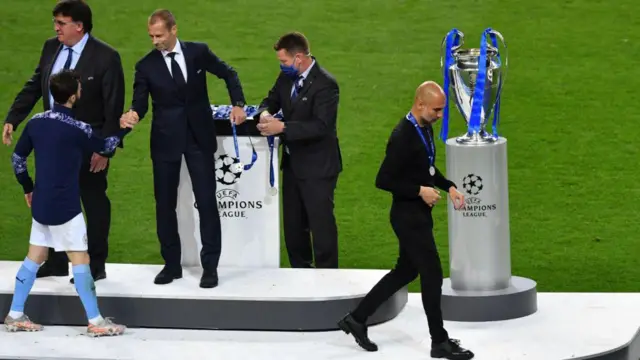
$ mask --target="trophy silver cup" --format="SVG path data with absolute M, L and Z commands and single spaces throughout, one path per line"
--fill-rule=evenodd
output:
M 511 261 L 507 149 L 507 139 L 497 133 L 502 86 L 505 78 L 507 63 L 506 44 L 501 33 L 489 28 L 483 32 L 479 48 L 462 49 L 464 34 L 455 28 L 447 34 L 441 46 L 441 58 L 446 100 L 442 122 L 441 138 L 446 144 L 446 176 L 453 181 L 465 197 L 462 209 L 454 209 L 452 201 L 448 201 L 449 278 L 444 279 L 442 290 L 442 309 L 444 319 L 452 321 L 492 321 L 512 319 L 529 315 L 537 311 L 536 281 L 517 276 L 512 276 Z M 466 122 L 468 129 L 467 133 L 458 137 L 447 138 L 450 95 Z M 498 47 L 498 39 L 504 44 L 505 53 L 501 53 Z M 493 118 L 492 133 L 488 132 L 485 127 Z
M 492 29 L 486 29 L 485 34 L 491 39 L 484 38 L 480 48 L 463 49 L 464 34 L 454 28 L 455 35 L 459 37 L 460 42 L 447 49 L 447 36 L 443 40 L 441 46 L 441 65 L 448 74 L 450 81 L 450 89 L 453 93 L 456 106 L 467 124 L 468 132 L 455 140 L 459 143 L 464 144 L 491 143 L 497 141 L 497 134 L 494 122 L 494 133 L 490 134 L 485 130 L 491 115 L 496 112 L 496 106 L 499 101 L 508 63 L 507 47 L 502 34 Z M 500 39 L 504 47 L 504 55 L 500 52 L 495 41 L 496 38 Z M 486 46 L 486 54 L 482 56 L 482 45 Z M 474 113 L 474 101 L 478 102 Z M 479 63 L 481 58 L 485 58 L 483 64 Z M 452 60 L 447 64 L 447 57 Z M 478 78 L 479 74 L 483 78 Z

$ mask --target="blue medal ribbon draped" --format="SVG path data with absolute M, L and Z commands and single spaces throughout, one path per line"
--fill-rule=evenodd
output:
M 434 142 L 429 132 L 430 140 L 428 145 L 424 135 L 416 119 L 413 114 L 410 112 L 406 115 L 406 119 L 411 122 L 418 133 L 427 151 L 429 158 L 430 166 L 429 170 L 432 176 L 435 174 L 435 170 L 434 166 L 435 160 L 435 151 Z
M 485 90 L 487 74 L 487 35 L 489 35 L 493 46 L 497 48 L 497 42 L 496 37 L 491 28 L 487 28 L 483 33 L 481 39 L 480 54 L 478 62 L 478 72 L 477 74 L 471 113 L 469 121 L 469 131 L 476 133 L 480 132 L 481 119 L 485 97 Z M 496 101 L 492 128 L 494 137 L 498 136 L 497 126 L 499 121 L 500 101 L 500 88 L 498 88 L 498 97 Z M 498 58 L 500 61 L 500 57 L 498 54 Z
M 233 138 L 236 157 L 240 162 L 240 158 L 238 142 L 235 122 L 231 122 L 232 129 L 233 133 Z M 251 163 L 249 164 L 244 164 L 243 169 L 245 171 L 249 170 L 254 165 L 257 160 L 257 153 L 253 144 L 251 141 L 251 139 L 249 135 L 250 144 L 251 142 L 252 152 L 252 156 Z
M 269 180 L 270 186 L 273 190 L 275 187 L 275 170 L 273 164 L 273 157 L 275 149 L 274 147 L 275 145 L 275 136 L 271 135 L 273 136 L 267 136 L 267 140 L 269 148 L 270 154 L 270 165 Z M 282 119 L 282 115 L 280 111 L 278 113 L 274 115 L 275 118 Z
M 458 30 L 454 28 L 447 34 L 446 39 L 445 57 L 443 67 L 444 84 L 443 85 L 446 99 L 445 102 L 445 106 L 443 112 L 442 125 L 440 135 L 440 139 L 444 142 L 446 142 L 448 135 L 449 107 L 449 102 L 450 75 L 449 68 L 453 65 L 454 61 L 451 51 L 454 46 L 459 46 L 460 40 L 460 35 Z

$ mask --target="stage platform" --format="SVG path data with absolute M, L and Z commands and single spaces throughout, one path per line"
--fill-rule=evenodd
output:
M 41 333 L 7 333 L 0 329 L 0 359 L 119 359 L 154 360 L 158 359 L 291 360 L 347 360 L 429 359 L 429 336 L 419 294 L 409 294 L 408 303 L 401 313 L 391 321 L 370 327 L 370 337 L 381 347 L 378 352 L 369 353 L 358 347 L 351 337 L 340 331 L 312 332 L 211 331 L 195 330 L 131 329 L 122 337 L 94 339 L 84 335 L 85 327 L 47 327 Z M 640 356 L 640 341 L 638 334 L 640 322 L 640 294 L 590 294 L 540 293 L 538 298 L 539 310 L 530 316 L 513 320 L 483 323 L 444 322 L 451 336 L 462 340 L 463 345 L 473 350 L 477 360 L 526 360 L 611 359 L 637 360 Z
M 183 278 L 166 285 L 157 285 L 153 283 L 154 278 L 163 267 L 159 265 L 107 264 L 107 278 L 96 282 L 96 288 L 102 313 L 132 327 L 194 329 L 309 331 L 338 329 L 335 321 L 356 306 L 369 290 L 388 271 L 380 270 L 308 269 L 237 269 L 223 268 L 218 270 L 219 284 L 217 288 L 203 289 L 199 287 L 201 268 L 183 268 Z M 46 325 L 82 325 L 87 322 L 74 286 L 69 281 L 70 277 L 37 278 L 25 309 L 32 319 Z M 0 281 L 0 312 L 6 313 L 10 307 L 16 274 L 21 262 L 0 261 Z M 373 325 L 394 318 L 406 304 L 407 292 L 405 287 L 388 300 L 370 320 Z

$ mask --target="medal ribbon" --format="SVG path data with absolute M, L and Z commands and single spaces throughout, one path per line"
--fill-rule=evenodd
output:
M 240 158 L 238 142 L 235 123 L 232 120 L 231 123 L 233 134 L 234 147 L 235 149 L 236 157 L 240 162 Z M 244 166 L 244 170 L 246 171 L 250 169 L 254 165 L 257 160 L 257 153 L 253 144 L 251 140 L 251 137 L 249 135 L 249 140 L 251 144 L 252 150 L 252 156 L 251 163 L 249 164 L 245 164 Z
M 429 142 L 431 146 L 428 145 L 423 133 L 420 128 L 413 114 L 409 112 L 406 117 L 414 126 L 427 150 L 428 156 L 429 156 L 430 166 L 433 167 L 435 160 L 435 151 L 433 139 L 431 138 L 431 134 L 427 131 L 430 137 Z

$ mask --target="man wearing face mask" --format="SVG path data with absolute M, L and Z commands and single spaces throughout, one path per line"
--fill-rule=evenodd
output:
M 279 136 L 283 146 L 282 165 L 283 218 L 285 241 L 291 266 L 295 268 L 312 268 L 315 254 L 315 268 L 338 268 L 338 239 L 336 222 L 334 214 L 334 194 L 339 174 L 343 169 L 336 127 L 339 98 L 339 87 L 334 77 L 325 70 L 310 53 L 309 43 L 303 34 L 294 32 L 283 35 L 274 46 L 280 65 L 281 71 L 274 85 L 260 105 L 257 127 L 263 136 Z M 283 122 L 272 116 L 281 110 L 283 115 Z
M 443 89 L 434 82 L 428 81 L 421 84 L 417 89 L 413 106 L 394 128 L 387 144 L 386 153 L 376 179 L 376 187 L 392 193 L 392 201 L 390 215 L 392 227 L 399 241 L 400 252 L 395 268 L 382 278 L 365 297 L 356 309 L 339 321 L 338 325 L 344 332 L 352 334 L 359 345 L 367 351 L 377 351 L 378 347 L 368 337 L 366 321 L 383 303 L 399 290 L 420 276 L 423 307 L 427 317 L 431 338 L 431 357 L 464 360 L 473 358 L 473 353 L 460 347 L 458 340 L 450 339 L 447 332 L 444 328 L 441 310 L 441 300 L 443 276 L 440 260 L 433 235 L 432 209 L 441 198 L 436 188 L 447 191 L 456 211 L 464 206 L 464 195 L 457 190 L 456 185 L 445 177 L 435 166 L 435 147 L 432 124 L 441 118 L 446 99 Z

